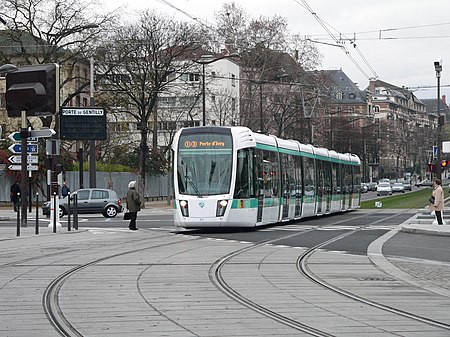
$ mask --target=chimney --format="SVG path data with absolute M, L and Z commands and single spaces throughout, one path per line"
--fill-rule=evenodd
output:
M 376 79 L 374 78 L 370 78 L 369 81 L 369 85 L 368 90 L 372 96 L 373 94 L 374 96 L 375 91 L 375 87 Z

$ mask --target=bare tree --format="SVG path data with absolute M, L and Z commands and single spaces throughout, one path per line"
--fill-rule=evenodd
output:
M 122 106 L 130 117 L 140 125 L 139 158 L 139 175 L 141 179 L 139 186 L 141 194 L 145 189 L 145 175 L 147 171 L 146 162 L 151 149 L 156 155 L 158 148 L 157 143 L 158 137 L 158 99 L 161 93 L 169 89 L 173 81 L 186 72 L 193 66 L 193 62 L 182 62 L 197 50 L 197 36 L 196 29 L 189 25 L 150 11 L 144 11 L 136 22 L 124 26 L 117 30 L 105 47 L 103 66 L 107 69 L 113 69 L 111 76 L 104 77 L 104 82 L 108 82 L 116 88 L 115 97 L 117 106 Z M 150 132 L 152 136 L 152 147 L 148 146 L 148 138 Z
M 67 1 L 61 0 L 31 0 L 27 1 L 3 0 L 2 17 L 6 23 L 7 29 L 0 32 L 0 63 L 15 63 L 19 66 L 35 64 L 58 63 L 61 67 L 61 87 L 64 94 L 60 105 L 65 106 L 75 97 L 84 91 L 89 84 L 89 77 L 81 73 L 79 69 L 81 64 L 86 64 L 87 57 L 91 56 L 98 39 L 102 31 L 110 27 L 115 17 L 114 13 L 101 12 L 98 3 L 82 0 Z M 51 118 L 42 117 L 44 126 L 50 126 Z

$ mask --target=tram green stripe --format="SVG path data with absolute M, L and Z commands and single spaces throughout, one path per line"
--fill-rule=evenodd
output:
M 288 154 L 298 156 L 317 159 L 325 161 L 330 161 L 336 163 L 340 163 L 348 165 L 360 166 L 357 162 L 328 157 L 307 152 L 297 151 L 280 147 L 278 148 L 274 146 L 270 145 L 257 143 L 256 148 L 263 150 L 271 151 L 276 152 Z

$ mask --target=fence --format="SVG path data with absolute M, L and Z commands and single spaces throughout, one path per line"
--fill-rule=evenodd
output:
M 128 189 L 128 183 L 133 180 L 136 180 L 139 185 L 139 179 L 138 175 L 127 172 L 96 172 L 96 187 L 101 188 L 108 188 L 116 191 L 121 198 L 124 198 Z M 169 195 L 169 176 L 147 176 L 145 186 L 144 197 L 150 200 L 163 199 Z M 12 178 L 8 177 L 3 173 L 0 177 L 0 203 L 9 202 L 10 200 L 10 187 L 13 183 Z M 71 171 L 69 172 L 65 172 L 65 182 L 72 192 L 79 188 L 79 171 Z M 89 188 L 89 172 L 84 172 L 83 177 L 84 188 Z M 38 191 L 40 201 L 45 201 L 47 198 Z M 36 192 L 32 186 L 32 195 L 34 196 Z

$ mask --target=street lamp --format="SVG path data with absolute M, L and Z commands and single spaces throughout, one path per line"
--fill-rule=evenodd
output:
M 442 124 L 440 113 L 440 100 L 441 102 L 440 93 L 440 80 L 442 68 L 442 59 L 438 59 L 434 61 L 434 65 L 436 73 L 437 83 L 437 114 L 438 120 L 436 140 L 437 153 L 436 154 L 436 178 L 441 180 L 441 128 Z
M 228 55 L 225 55 L 217 58 L 205 60 L 194 60 L 194 62 L 202 65 L 202 125 L 205 126 L 206 124 L 206 102 L 205 93 L 206 89 L 205 82 L 205 65 L 208 64 L 224 59 L 226 59 L 236 57 L 240 57 L 240 55 L 238 54 L 232 54 Z M 203 55 L 202 58 L 208 58 L 211 56 L 209 55 Z

